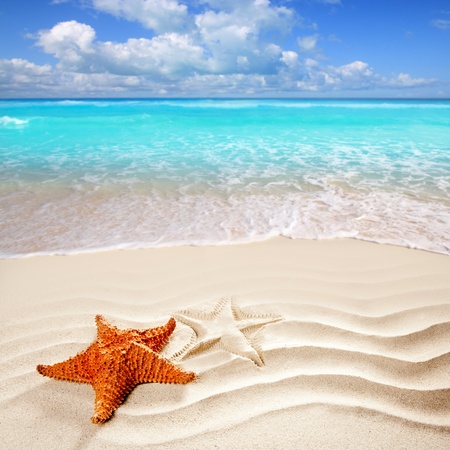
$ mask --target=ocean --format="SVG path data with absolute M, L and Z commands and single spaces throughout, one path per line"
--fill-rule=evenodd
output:
M 450 254 L 450 101 L 426 100 L 200 100 L 19 100 L 0 100 L 0 258 L 11 258 L 42 254 L 67 254 L 108 249 L 141 248 L 181 245 L 218 245 L 251 242 L 277 236 L 312 239 L 353 238 Z

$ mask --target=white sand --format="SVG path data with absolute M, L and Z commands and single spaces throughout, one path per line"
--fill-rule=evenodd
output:
M 310 449 L 442 449 L 450 447 L 450 256 L 350 240 L 306 241 L 279 238 L 262 243 L 219 247 L 190 247 L 110 252 L 61 257 L 40 257 L 0 261 L 1 322 L 0 327 L 0 448 L 9 449 L 187 448 Z M 184 369 L 198 373 L 198 381 L 185 385 L 142 384 L 136 388 L 105 425 L 90 424 L 95 395 L 89 385 L 53 380 L 37 374 L 36 365 L 60 362 L 86 348 L 95 338 L 95 315 L 100 313 L 118 327 L 147 328 L 163 324 L 171 314 L 177 318 L 177 329 L 162 353 Z

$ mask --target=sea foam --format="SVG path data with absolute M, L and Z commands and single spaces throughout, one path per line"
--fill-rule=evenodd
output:
M 0 118 L 0 126 L 23 126 L 28 124 L 28 120 L 20 119 L 14 117 L 4 116 Z

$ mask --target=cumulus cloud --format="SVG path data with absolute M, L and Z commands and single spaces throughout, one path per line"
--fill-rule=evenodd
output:
M 10 60 L 4 59 L 0 60 L 0 76 L 3 78 L 9 75 L 11 77 L 25 76 L 30 78 L 35 77 L 39 77 L 47 75 L 52 72 L 52 67 L 48 64 L 40 66 L 22 59 L 15 58 Z
M 41 30 L 38 34 L 37 45 L 43 48 L 46 53 L 52 54 L 59 59 L 62 66 L 72 70 L 77 70 L 82 69 L 86 55 L 90 55 L 95 57 L 95 51 L 93 48 L 93 42 L 95 38 L 95 31 L 91 26 L 79 23 L 73 20 L 59 23 L 49 30 Z
M 317 50 L 317 42 L 319 38 L 319 37 L 320 36 L 317 34 L 306 36 L 297 38 L 297 42 L 300 48 L 303 52 L 313 52 Z
M 43 65 L 38 65 L 23 59 L 16 58 L 12 59 L 0 59 L 0 88 L 2 91 L 18 89 L 20 91 L 27 88 L 27 87 L 36 85 L 40 86 L 47 81 L 51 81 L 51 77 L 53 70 L 49 64 Z
M 59 23 L 49 30 L 43 30 L 38 33 L 37 45 L 58 58 L 60 67 L 70 70 L 91 73 L 103 72 L 134 75 L 143 73 L 170 76 L 188 76 L 194 73 L 230 74 L 252 72 L 269 74 L 275 73 L 280 65 L 281 47 L 276 43 L 294 26 L 295 12 L 285 7 L 274 6 L 267 0 L 248 0 L 217 2 L 210 0 L 204 2 L 208 7 L 190 15 L 186 6 L 174 0 L 90 0 L 90 5 L 100 11 L 138 21 L 158 33 L 151 39 L 133 39 L 120 43 L 95 41 L 95 31 L 91 26 L 73 21 Z M 182 30 L 181 24 L 189 24 L 188 30 Z M 214 10 L 209 7 L 219 7 L 226 9 Z
M 370 91 L 378 89 L 394 89 L 415 88 L 428 86 L 437 82 L 434 79 L 414 78 L 407 74 L 392 75 L 391 77 L 384 77 L 375 73 L 373 69 L 365 62 L 357 61 L 337 67 L 331 66 L 324 67 L 315 59 L 307 58 L 301 66 L 301 70 L 297 75 L 295 83 L 296 89 L 305 92 L 319 92 L 326 93 L 355 91 L 359 91 L 363 90 Z
M 123 43 L 105 42 L 95 42 L 95 32 L 91 26 L 72 21 L 59 23 L 49 30 L 40 30 L 37 44 L 46 52 L 54 55 L 59 61 L 59 67 L 65 70 L 87 73 L 107 73 L 125 75 L 150 74 L 163 74 L 167 76 L 174 76 L 181 73 L 185 75 L 197 70 L 202 71 L 206 69 L 207 61 L 204 56 L 204 48 L 198 45 L 187 35 L 182 35 L 175 33 L 168 33 L 157 36 L 151 39 L 130 39 Z
M 337 67 L 330 66 L 322 67 L 319 62 L 313 59 L 306 59 L 304 66 L 305 70 L 303 78 L 297 81 L 297 88 L 307 91 L 323 91 L 327 92 L 339 90 L 349 90 L 362 89 L 375 86 L 380 83 L 381 77 L 375 75 L 367 63 L 359 61 Z
M 392 87 L 404 88 L 411 87 L 417 87 L 429 85 L 438 82 L 434 79 L 416 78 L 411 77 L 409 74 L 401 73 L 393 76 L 386 82 Z
M 379 75 L 366 62 L 356 61 L 337 67 L 319 62 L 317 44 L 322 37 L 318 33 L 302 36 L 292 43 L 287 38 L 295 27 L 301 26 L 302 20 L 293 9 L 263 0 L 198 0 L 194 3 L 180 0 L 82 0 L 93 9 L 127 20 L 139 22 L 142 26 L 153 31 L 149 38 L 131 38 L 121 42 L 103 41 L 98 39 L 93 26 L 73 20 L 55 24 L 52 28 L 38 31 L 35 36 L 37 46 L 57 59 L 57 66 L 44 65 L 40 66 L 24 60 L 4 60 L 0 62 L 0 88 L 3 93 L 60 96 L 155 96 L 159 95 L 190 96 L 301 95 L 308 92 L 321 93 L 381 88 L 392 89 L 415 88 L 428 85 L 435 80 L 417 79 L 403 73 L 386 78 Z M 337 0 L 322 0 L 322 3 L 339 4 Z
M 40 97 L 45 96 L 55 97 L 150 96 L 221 96 L 225 97 L 255 95 L 271 97 L 281 95 L 293 96 L 311 93 L 329 95 L 336 92 L 385 88 L 390 89 L 426 86 L 436 81 L 421 78 L 416 79 L 406 74 L 394 75 L 387 79 L 374 73 L 367 64 L 359 61 L 339 67 L 323 66 L 317 61 L 309 58 L 304 61 L 300 60 L 295 52 L 285 51 L 280 58 L 281 68 L 277 73 L 266 75 L 251 73 L 219 74 L 207 73 L 197 73 L 177 79 L 145 73 L 138 75 L 124 75 L 109 73 L 82 73 L 64 70 L 46 65 L 41 66 L 22 60 L 0 60 L 0 90 L 6 96 Z
M 227 12 L 235 11 L 240 8 L 248 9 L 254 6 L 257 7 L 265 7 L 270 6 L 270 0 L 199 0 L 199 3 L 206 5 L 216 10 L 221 10 Z
M 54 84 L 54 80 L 52 76 L 53 70 L 50 65 L 37 65 L 31 62 L 21 59 L 15 59 L 17 58 L 9 60 L 5 59 L 0 60 L 0 91 L 13 96 L 18 93 L 27 91 L 36 88 L 37 91 L 42 90 L 46 90 L 47 87 Z
M 211 70 L 216 73 L 235 73 L 243 66 L 239 62 L 245 58 L 247 70 L 260 73 L 272 73 L 276 68 L 282 49 L 277 43 L 267 38 L 267 34 L 277 32 L 280 36 L 292 29 L 295 13 L 284 7 L 273 7 L 268 0 L 238 1 L 230 0 L 223 2 L 207 0 L 209 6 L 226 8 L 219 11 L 207 10 L 195 17 L 196 30 L 203 44 L 211 54 Z
M 145 27 L 153 30 L 157 33 L 179 32 L 187 29 L 191 21 L 188 12 L 187 6 L 174 0 L 89 0 L 88 4 L 93 8 L 99 11 L 111 14 L 117 17 L 132 21 L 136 21 L 140 23 Z
M 369 68 L 368 64 L 364 62 L 359 61 L 355 61 L 355 62 L 345 65 L 335 69 L 335 73 L 344 78 L 349 79 L 359 79 L 364 78 L 371 77 L 373 73 L 371 68 Z
M 281 60 L 286 66 L 292 69 L 297 67 L 299 63 L 298 56 L 297 52 L 291 51 L 283 51 L 282 53 Z
M 130 39 L 126 42 L 120 44 L 108 42 L 97 44 L 99 60 L 102 69 L 110 73 L 130 75 L 143 74 L 157 74 L 168 77 L 187 76 L 198 71 L 202 72 L 206 70 L 208 61 L 205 57 L 203 48 L 195 43 L 189 36 L 172 33 L 168 33 L 151 39 Z

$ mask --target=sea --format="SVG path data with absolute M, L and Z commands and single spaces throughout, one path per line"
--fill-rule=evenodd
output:
M 69 254 L 110 249 L 145 248 L 186 245 L 224 245 L 259 241 L 278 236 L 296 239 L 352 238 L 450 254 L 450 100 L 406 100 L 164 99 L 126 100 L 102 99 L 98 100 L 0 100 L 0 258 L 14 258 L 46 254 Z

